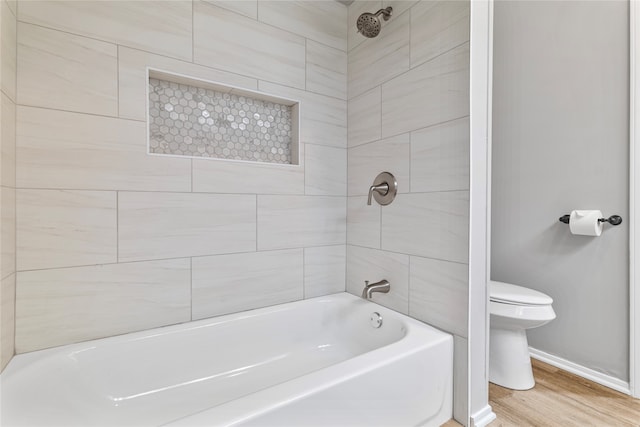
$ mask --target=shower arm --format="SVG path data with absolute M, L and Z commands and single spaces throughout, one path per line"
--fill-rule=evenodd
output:
M 382 14 L 384 15 L 383 18 L 385 21 L 389 20 L 392 14 L 392 13 L 389 9 L 391 8 L 389 7 L 387 8 L 381 9 L 377 11 L 374 15 L 376 17 L 377 17 Z

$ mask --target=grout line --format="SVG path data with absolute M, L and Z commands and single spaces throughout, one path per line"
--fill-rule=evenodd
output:
M 259 82 L 280 86 L 285 88 L 307 93 L 337 101 L 348 103 L 347 99 L 325 94 L 303 88 L 292 86 L 278 82 L 266 80 L 262 78 L 254 78 Z M 268 94 L 276 96 L 283 96 L 281 95 L 277 95 L 270 91 L 266 91 Z M 258 92 L 265 92 L 265 90 L 258 88 Z
M 94 113 L 62 109 L 58 108 L 54 108 L 42 106 L 26 104 L 16 104 L 16 106 L 44 110 L 62 112 L 69 113 L 78 114 L 86 116 L 91 116 L 104 118 L 117 119 L 123 120 L 140 123 L 146 123 L 146 119 L 141 120 L 124 117 L 120 117 L 111 115 L 107 115 Z
M 408 43 L 409 45 L 409 68 L 411 69 L 415 66 L 412 62 L 412 54 L 411 56 L 412 50 L 411 48 L 412 44 L 411 45 L 412 37 L 412 29 L 413 29 L 411 24 L 412 20 L 412 10 L 414 5 L 405 11 L 401 14 L 399 16 L 403 15 L 404 13 L 408 13 L 409 15 L 408 19 L 409 33 Z
M 18 4 L 17 0 L 15 4 L 16 8 L 16 9 L 15 13 L 10 6 L 9 8 L 9 2 L 8 0 L 6 1 L 7 7 L 7 8 L 13 16 L 15 21 L 17 22 L 17 15 L 18 11 L 17 10 Z M 3 2 L 6 0 L 2 0 Z
M 17 328 L 16 316 L 18 281 L 17 271 L 18 249 L 17 243 L 18 231 L 17 225 L 18 215 L 17 173 L 18 169 L 17 164 L 17 144 L 18 114 L 17 110 L 18 92 L 18 83 L 19 79 L 18 72 L 18 49 L 19 45 L 18 40 L 18 2 L 16 1 L 15 5 L 16 9 L 14 14 L 15 24 L 15 66 L 14 73 L 15 91 L 13 103 L 14 116 L 13 123 L 13 186 L 14 215 L 13 222 L 13 228 L 14 232 L 13 241 L 13 250 L 14 254 L 13 267 L 13 273 L 15 276 L 13 285 L 14 295 L 13 307 L 14 311 L 14 329 L 13 353 L 15 354 L 15 339 Z M 8 3 L 7 6 L 10 10 Z
M 191 257 L 189 258 L 190 262 L 190 318 L 192 322 L 193 320 L 193 258 Z
M 411 292 L 411 272 L 412 258 L 413 257 L 409 256 L 408 267 L 408 277 L 407 284 L 408 282 L 407 291 L 407 303 L 406 312 L 408 316 L 410 312 Z
M 348 246 L 350 246 L 363 249 L 372 250 L 400 255 L 404 255 L 404 256 L 421 258 L 450 263 L 469 266 L 468 262 L 463 262 L 434 257 L 407 253 L 396 251 L 378 248 L 374 248 L 372 247 L 349 243 Z
M 381 84 L 372 89 L 373 91 L 375 88 L 379 88 L 380 94 L 380 111 L 378 120 L 379 120 L 380 131 L 379 136 L 380 134 L 380 140 L 384 139 L 383 138 L 383 91 L 382 84 Z
M 217 253 L 198 255 L 192 255 L 178 256 L 166 258 L 158 258 L 139 260 L 134 260 L 110 262 L 95 264 L 88 264 L 69 266 L 52 267 L 21 270 L 10 273 L 5 278 L 9 277 L 11 274 L 15 274 L 42 271 L 55 270 L 72 269 L 88 267 L 92 267 L 116 265 L 143 263 L 157 262 L 162 261 L 170 261 L 184 259 L 206 258 L 213 257 L 235 255 L 241 255 L 258 253 L 283 252 L 304 249 L 305 247 L 299 246 L 297 247 L 292 247 L 272 249 L 267 249 L 226 253 Z M 333 243 L 331 244 L 325 244 L 309 246 L 306 248 L 318 248 L 344 246 L 344 243 Z
M 379 247 L 382 251 L 383 243 L 383 226 L 382 219 L 383 221 L 382 214 L 382 206 L 378 206 L 379 210 L 379 223 L 380 227 L 379 232 Z
M 119 253 L 119 242 L 120 238 L 119 227 L 119 212 L 120 214 L 119 205 L 119 193 L 120 192 L 116 191 L 116 262 L 119 262 L 120 258 Z
M 5 280 L 13 275 L 17 275 L 18 273 L 17 271 L 13 271 L 13 272 L 6 274 L 6 276 L 2 277 L 0 277 L 0 282 Z
M 116 42 L 110 41 L 79 33 L 76 33 L 58 28 L 19 19 L 17 19 L 17 22 L 28 25 L 44 29 L 78 37 L 81 37 L 92 40 L 108 44 L 116 45 L 117 47 L 118 43 Z
M 195 59 L 195 7 L 194 0 L 192 0 L 191 3 L 191 59 L 190 63 L 194 63 Z
M 358 147 L 387 140 L 393 138 L 403 135 L 425 130 L 439 126 L 442 126 L 456 121 L 465 119 L 470 118 L 469 114 L 463 116 L 457 117 L 440 122 L 421 127 L 406 131 L 401 132 L 396 134 L 392 134 L 375 140 L 363 142 L 355 145 L 349 146 L 348 149 L 352 149 Z
M 120 62 L 120 45 L 116 45 L 116 84 L 117 82 L 116 89 L 116 115 L 119 119 L 120 117 Z
M 258 194 L 255 194 L 255 236 L 256 234 L 255 241 L 255 247 L 256 253 L 258 250 Z
M 408 193 L 411 193 L 411 182 L 413 158 L 412 153 L 412 147 L 413 149 L 412 143 L 413 139 L 412 136 L 412 132 L 409 132 L 409 137 L 408 135 L 409 141 L 409 151 L 408 172 L 408 179 L 407 181 Z
M 7 97 L 11 103 L 12 103 L 17 107 L 18 105 L 16 101 L 18 100 L 14 100 L 4 89 L 0 89 L 0 93 Z M 17 93 L 15 94 L 17 95 Z M 17 98 L 17 96 L 15 97 Z
M 399 192 L 398 195 L 408 196 L 411 195 L 420 195 L 446 193 L 456 193 L 469 192 L 469 189 L 453 189 L 451 190 L 441 190 L 427 191 L 405 192 Z M 350 198 L 365 198 L 369 195 L 365 194 L 354 194 L 346 197 Z M 383 208 L 379 205 L 380 209 Z
M 134 193 L 176 194 L 186 194 L 218 196 L 250 196 L 254 195 L 267 196 L 296 197 L 333 198 L 331 199 L 348 197 L 345 195 L 306 195 L 303 193 L 258 193 L 254 192 L 234 193 L 219 193 L 203 191 L 196 191 L 192 193 L 188 190 L 179 191 L 161 190 L 134 190 L 112 189 L 75 188 L 57 188 L 35 187 L 16 187 L 0 186 L 5 188 L 26 191 L 32 190 L 45 191 L 98 191 L 111 192 Z M 460 191 L 468 191 L 466 190 L 457 190 Z
M 303 257 L 302 262 L 302 300 L 306 299 L 306 269 L 305 271 L 306 263 L 306 248 L 302 248 L 302 253 Z
M 348 245 L 346 242 L 344 246 L 345 252 L 344 273 L 344 292 L 347 292 L 348 274 L 349 256 Z
M 41 268 L 35 268 L 17 271 L 16 273 L 25 273 L 42 271 L 57 270 L 74 269 L 88 267 L 96 267 L 128 264 L 145 263 L 164 261 L 170 261 L 175 260 L 186 259 L 190 256 L 175 256 L 177 257 L 166 258 L 150 259 L 127 261 L 123 261 L 109 262 L 94 264 L 87 264 L 68 266 L 53 267 Z M 228 255 L 226 254 L 219 254 L 222 255 Z

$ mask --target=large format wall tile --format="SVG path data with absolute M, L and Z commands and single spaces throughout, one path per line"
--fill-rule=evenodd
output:
M 347 95 L 347 56 L 346 52 L 315 42 L 311 40 L 307 40 L 306 49 L 306 90 L 342 99 L 346 99 Z
M 61 345 L 183 322 L 190 320 L 190 263 L 188 259 L 157 261 L 93 266 L 24 272 L 19 273 L 17 277 L 16 316 L 16 352 L 21 353 Z
M 374 302 L 405 314 L 409 312 L 409 256 L 390 252 L 347 245 L 347 292 L 360 296 L 365 286 L 365 279 L 372 283 L 385 279 L 390 282 L 391 287 L 389 293 L 374 293 L 372 298 Z
M 119 116 L 139 120 L 146 120 L 148 114 L 147 109 L 147 67 L 153 68 L 173 73 L 180 74 L 195 78 L 224 84 L 245 89 L 257 90 L 257 80 L 252 78 L 191 63 L 126 47 L 118 46 Z
M 257 20 L 258 0 L 240 0 L 242 1 L 234 0 L 203 0 L 206 2 L 229 10 L 246 16 Z
M 345 20 L 347 16 L 347 8 L 335 1 L 270 1 L 260 0 L 258 4 L 258 16 L 259 20 L 329 46 L 346 51 L 347 45 L 347 37 L 345 25 Z
M 470 1 L 426 1 L 420 2 L 411 10 L 411 65 L 414 66 L 469 41 L 469 23 Z
M 0 88 L 12 101 L 16 102 L 16 42 L 17 38 L 16 25 L 16 19 L 7 2 L 3 1 L 0 4 L 0 56 L 2 59 L 0 62 Z
M 273 95 L 286 98 L 300 102 L 300 125 L 299 129 L 301 142 L 344 148 L 347 146 L 347 105 L 346 101 L 334 98 L 263 81 L 259 81 L 259 87 L 260 91 Z
M 384 137 L 418 129 L 469 115 L 469 44 L 467 43 L 415 68 L 382 85 L 382 133 Z
M 301 88 L 305 86 L 305 39 L 291 33 L 206 3 L 194 3 L 194 62 L 261 79 Z
M 304 249 L 304 298 L 310 298 L 345 291 L 346 248 L 344 244 L 338 246 L 324 246 Z
M 412 256 L 410 260 L 410 291 L 409 314 L 413 317 L 453 334 L 463 337 L 467 337 L 468 289 L 468 265 Z
M 118 76 L 117 69 L 118 58 L 116 45 L 84 37 L 69 34 L 28 24 L 20 23 L 18 27 L 18 72 L 20 76 L 18 82 L 19 104 L 105 115 L 116 116 L 118 111 Z
M 381 88 L 378 86 L 373 89 L 357 97 L 350 99 L 348 103 L 348 146 L 352 147 L 360 144 L 377 140 L 381 138 Z
M 169 56 L 187 60 L 192 60 L 192 3 L 185 1 L 130 1 L 114 2 L 92 1 L 28 1 L 19 6 L 19 20 L 39 25 L 131 47 L 138 48 Z
M 348 65 L 348 95 L 350 99 L 408 70 L 410 65 L 410 53 L 409 45 L 410 39 L 409 14 L 404 14 L 398 17 L 392 17 L 377 36 L 364 42 L 349 52 Z M 403 114 L 408 109 L 404 107 Z
M 411 189 L 415 192 L 447 191 L 452 190 L 469 190 L 469 148 L 470 144 L 469 117 L 419 130 L 411 133 Z
M 382 249 L 415 255 L 464 263 L 468 261 L 469 195 L 467 191 L 403 194 L 397 197 L 392 204 L 382 209 Z
M 14 354 L 15 330 L 15 282 L 16 276 L 13 274 L 1 280 L 0 287 L 0 371 L 2 371 Z
M 117 226 L 116 193 L 104 191 L 19 190 L 16 195 L 17 209 L 17 267 L 18 271 L 109 263 L 117 262 Z
M 119 261 L 127 261 L 181 257 L 252 251 L 256 250 L 256 197 L 252 195 L 226 195 L 179 193 L 150 193 L 120 192 L 118 196 L 118 221 Z
M 11 187 L 15 186 L 15 178 L 16 168 L 15 162 L 16 118 L 16 106 L 12 100 L 2 92 L 0 92 L 0 139 L 0 159 L 1 163 L 0 168 L 0 181 L 2 186 L 7 186 Z
M 228 161 L 209 159 L 193 159 L 193 192 L 263 194 L 304 194 L 305 188 L 305 167 L 304 162 L 305 144 L 300 145 L 302 165 L 281 165 L 253 162 Z
M 349 195 L 368 195 L 369 189 L 379 172 L 388 171 L 394 175 L 398 184 L 398 193 L 406 193 L 410 191 L 410 138 L 408 133 L 387 139 L 366 144 L 349 149 L 348 164 L 348 181 Z
M 282 249 L 315 246 L 344 244 L 346 237 L 346 197 L 304 196 L 268 196 L 258 195 L 258 250 Z
M 192 258 L 193 277 L 192 294 L 194 320 L 303 299 L 303 249 L 259 252 Z
M 324 195 L 345 196 L 347 191 L 347 179 L 346 175 L 347 167 L 347 150 L 342 148 L 327 147 L 319 145 L 310 144 L 306 144 L 305 149 L 305 194 L 310 195 Z
M 16 216 L 16 189 L 2 186 L 0 189 L 0 256 L 1 260 L 0 265 L 0 277 L 4 278 L 15 272 L 16 260 L 16 230 L 15 226 Z
M 145 123 L 135 121 L 27 107 L 18 107 L 17 122 L 17 185 L 22 188 L 97 189 L 101 190 L 190 191 L 191 183 L 190 160 L 147 155 Z
M 367 205 L 367 196 L 358 196 L 354 197 L 348 197 L 347 204 L 347 243 L 349 244 L 380 249 L 381 227 L 381 211 L 382 207 L 376 203 L 372 202 L 372 205 Z

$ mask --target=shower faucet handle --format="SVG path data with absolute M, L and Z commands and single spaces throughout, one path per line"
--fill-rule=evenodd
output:
M 389 204 L 394 200 L 397 193 L 398 184 L 394 176 L 388 172 L 381 172 L 375 179 L 372 186 L 369 189 L 367 205 L 371 205 L 372 196 L 380 205 L 384 206 Z
M 374 191 L 383 196 L 387 194 L 389 190 L 389 186 L 386 182 L 378 185 L 372 185 L 369 190 L 368 196 L 367 205 L 371 205 L 372 196 L 374 192 Z

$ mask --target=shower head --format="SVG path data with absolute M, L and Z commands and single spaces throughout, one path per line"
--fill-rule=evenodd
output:
M 382 14 L 385 21 L 389 20 L 392 14 L 392 7 L 387 7 L 387 8 L 378 10 L 375 14 L 371 13 L 365 13 L 361 14 L 357 20 L 357 24 L 358 32 L 364 36 L 370 38 L 376 37 L 379 33 L 381 28 L 381 25 L 379 16 Z

